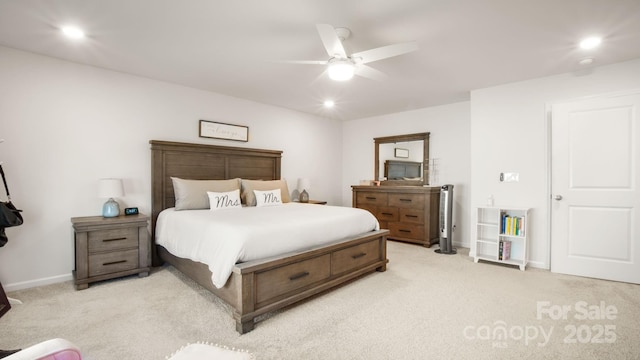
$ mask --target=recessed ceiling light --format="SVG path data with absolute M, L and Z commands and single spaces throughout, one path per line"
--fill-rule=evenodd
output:
M 77 27 L 73 26 L 65 26 L 60 29 L 63 33 L 63 34 L 70 38 L 75 39 L 81 39 L 85 37 L 85 35 L 84 31 Z
M 602 41 L 603 40 L 599 37 L 593 36 L 594 37 L 589 37 L 582 40 L 579 45 L 581 49 L 592 49 L 600 45 Z
M 335 102 L 331 100 L 328 100 L 324 101 L 324 107 L 328 108 L 332 108 L 335 104 Z
M 592 58 L 586 58 L 579 61 L 579 65 L 583 65 L 584 66 L 592 64 L 594 61 L 594 59 Z

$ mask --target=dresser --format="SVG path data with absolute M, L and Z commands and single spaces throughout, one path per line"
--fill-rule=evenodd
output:
M 428 247 L 439 242 L 439 231 L 438 227 L 440 187 L 404 186 L 386 186 L 352 186 L 353 197 L 352 206 L 370 211 L 378 220 L 382 229 L 388 229 L 390 233 L 387 239 L 421 244 Z
M 151 259 L 150 242 L 147 228 L 149 217 L 142 214 L 122 216 L 110 218 L 105 218 L 101 216 L 83 217 L 76 217 L 71 219 L 74 231 L 75 247 L 75 268 L 73 274 L 77 290 L 86 289 L 92 282 L 130 275 L 137 274 L 142 277 L 147 276 L 150 270 Z

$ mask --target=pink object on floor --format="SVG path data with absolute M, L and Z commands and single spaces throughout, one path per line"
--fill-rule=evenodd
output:
M 2 360 L 81 360 L 82 358 L 79 348 L 67 340 L 59 338 L 56 338 L 39 343 L 6 357 Z

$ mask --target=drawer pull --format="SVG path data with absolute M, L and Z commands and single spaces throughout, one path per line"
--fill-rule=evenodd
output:
M 102 241 L 105 242 L 118 241 L 122 240 L 126 240 L 128 238 L 124 237 L 120 237 L 122 238 L 105 239 Z
M 353 260 L 360 258 L 367 255 L 365 254 L 367 253 L 358 253 L 360 254 L 352 255 L 352 259 L 355 259 Z
M 103 262 L 103 266 L 113 265 L 122 263 L 126 263 L 128 261 L 124 260 L 119 260 L 121 261 L 116 261 L 104 263 Z
M 411 230 L 409 230 L 399 229 L 399 232 L 407 233 L 411 233 Z
M 305 271 L 291 276 L 290 275 L 289 280 L 292 281 L 305 277 L 309 275 L 309 272 Z
M 412 218 L 416 218 L 419 216 L 415 215 L 405 215 L 407 217 Z
M 400 198 L 399 200 L 403 202 L 410 202 L 413 200 L 411 199 L 404 199 Z
M 378 198 L 374 197 L 366 196 L 365 198 L 368 200 L 375 200 Z
M 383 215 L 390 216 L 394 215 L 391 213 L 384 212 L 380 214 L 382 214 Z

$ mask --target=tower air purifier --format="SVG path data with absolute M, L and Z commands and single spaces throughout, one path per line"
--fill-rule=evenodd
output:
M 439 213 L 439 249 L 434 251 L 441 254 L 456 254 L 456 250 L 452 246 L 452 235 L 454 227 L 452 223 L 453 201 L 453 185 L 448 184 L 441 187 Z

